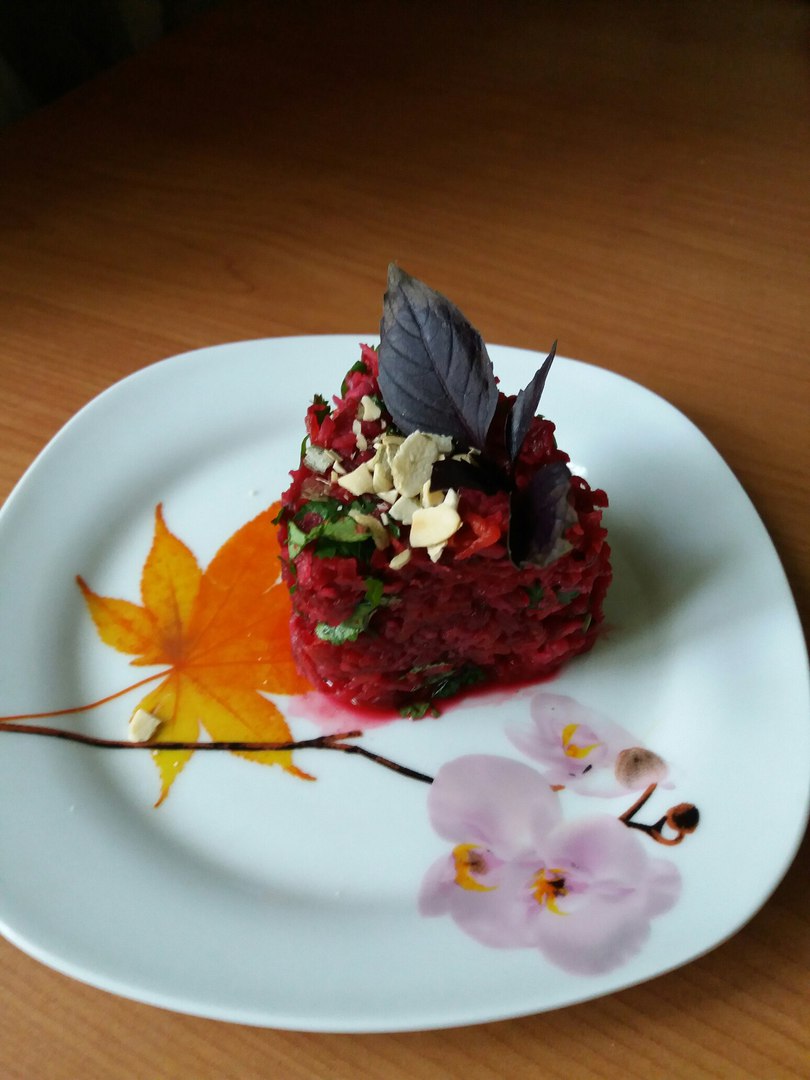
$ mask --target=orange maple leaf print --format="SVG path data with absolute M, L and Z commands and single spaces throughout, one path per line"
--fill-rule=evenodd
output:
M 219 550 L 204 572 L 189 548 L 167 528 L 160 503 L 156 508 L 153 542 L 141 575 L 141 604 L 95 594 L 80 576 L 77 580 L 102 642 L 133 657 L 132 665 L 169 665 L 165 679 L 137 705 L 161 721 L 153 740 L 168 742 L 196 742 L 203 726 L 214 741 L 292 742 L 289 729 L 279 709 L 258 691 L 294 695 L 312 689 L 298 673 L 291 655 L 289 636 L 290 601 L 286 588 L 280 583 L 279 546 L 274 521 L 279 505 L 271 506 L 237 531 Z M 152 750 L 161 780 L 159 806 L 194 750 Z M 291 750 L 233 751 L 261 764 L 273 764 L 302 779 L 313 779 L 293 764 Z

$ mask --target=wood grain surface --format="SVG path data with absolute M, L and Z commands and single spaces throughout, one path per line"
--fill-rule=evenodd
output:
M 677 2 L 326 3 L 230 3 L 0 134 L 0 499 L 6 496 L 47 440 L 90 398 L 132 371 L 188 348 L 232 340 L 293 333 L 365 331 L 377 325 L 386 264 L 393 259 L 457 300 L 489 341 L 544 349 L 557 337 L 562 352 L 627 375 L 666 397 L 699 425 L 739 477 L 775 541 L 806 624 L 810 609 L 810 472 L 808 332 L 810 328 L 810 5 L 793 0 Z M 755 919 L 730 941 L 683 969 L 604 999 L 545 1015 L 443 1032 L 348 1037 L 266 1031 L 181 1016 L 115 998 L 54 973 L 0 942 L 0 1075 L 9 1078 L 110 1078 L 319 1077 L 432 1078 L 804 1077 L 810 1074 L 808 876 L 806 843 L 783 883 Z

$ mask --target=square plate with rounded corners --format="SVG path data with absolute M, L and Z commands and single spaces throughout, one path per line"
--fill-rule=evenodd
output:
M 739 483 L 703 435 L 671 405 L 629 380 L 577 361 L 557 359 L 541 403 L 575 469 L 609 493 L 608 525 L 616 572 L 606 611 L 612 630 L 549 685 L 478 697 L 447 707 L 441 719 L 370 726 L 361 740 L 368 749 L 428 775 L 468 752 L 521 759 L 505 729 L 529 717 L 537 690 L 562 695 L 626 730 L 669 762 L 677 790 L 654 795 L 659 814 L 674 800 L 698 804 L 701 826 L 684 845 L 651 852 L 677 866 L 681 893 L 635 954 L 601 974 L 576 975 L 532 948 L 486 948 L 448 919 L 421 916 L 417 898 L 426 871 L 448 848 L 430 827 L 426 786 L 348 755 L 299 752 L 297 762 L 318 777 L 315 784 L 225 754 L 197 754 L 156 810 L 157 779 L 148 754 L 121 754 L 11 733 L 0 738 L 0 930 L 19 947 L 62 972 L 110 991 L 167 1008 L 242 1023 L 309 1030 L 359 1032 L 420 1029 L 482 1022 L 551 1009 L 608 993 L 687 963 L 733 934 L 765 903 L 794 856 L 807 818 L 810 740 L 806 655 L 795 607 L 773 544 Z M 298 458 L 304 412 L 314 393 L 335 391 L 358 355 L 359 336 L 340 335 L 243 342 L 199 350 L 150 366 L 99 395 L 60 432 L 27 472 L 0 514 L 0 711 L 4 716 L 54 711 L 97 700 L 149 673 L 99 641 L 74 579 L 79 574 L 101 594 L 139 601 L 140 570 L 151 543 L 155 504 L 204 567 L 231 534 L 277 498 Z M 96 734 L 123 738 L 134 696 L 58 722 Z M 508 393 L 528 383 L 542 357 L 523 350 L 493 346 L 489 354 Z M 324 722 L 290 699 L 277 699 L 297 740 L 320 734 Z M 577 812 L 622 814 L 626 797 L 568 802 Z

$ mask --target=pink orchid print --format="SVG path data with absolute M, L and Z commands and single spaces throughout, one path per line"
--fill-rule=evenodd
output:
M 638 833 L 631 831 L 621 819 L 601 815 L 565 822 L 558 798 L 548 785 L 547 778 L 521 762 L 488 755 L 471 755 L 453 760 L 440 769 L 427 796 L 430 819 L 436 832 L 454 846 L 427 871 L 420 893 L 420 912 L 428 917 L 449 914 L 461 930 L 483 944 L 503 948 L 535 948 L 549 961 L 570 972 L 585 975 L 602 974 L 622 964 L 639 951 L 650 933 L 650 920 L 672 908 L 680 892 L 680 875 L 672 863 L 649 856 Z
M 525 725 L 512 725 L 506 729 L 507 738 L 524 754 L 545 767 L 544 776 L 548 784 L 558 789 L 569 787 L 584 795 L 612 797 L 630 790 L 642 790 L 652 783 L 667 787 L 668 766 L 658 755 L 637 744 L 637 738 L 620 725 L 567 696 L 542 692 L 532 697 L 530 722 Z

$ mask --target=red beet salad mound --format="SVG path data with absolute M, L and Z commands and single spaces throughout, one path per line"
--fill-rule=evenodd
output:
M 450 301 L 394 266 L 390 268 L 378 350 L 364 345 L 331 405 L 318 395 L 307 411 L 304 451 L 279 515 L 283 571 L 292 599 L 291 640 L 297 665 L 314 686 L 360 706 L 394 707 L 415 718 L 436 711 L 436 702 L 478 684 L 539 680 L 552 674 L 567 660 L 590 649 L 603 619 L 603 601 L 611 578 L 610 553 L 600 515 L 608 498 L 568 470 L 568 456 L 556 446 L 553 422 L 535 415 L 555 349 L 525 389 L 511 398 L 500 392 L 482 338 Z

